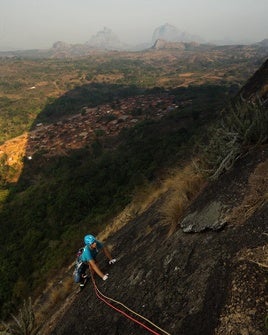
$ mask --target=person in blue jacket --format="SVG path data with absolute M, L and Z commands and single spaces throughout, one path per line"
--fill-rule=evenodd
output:
M 108 259 L 110 265 L 115 263 L 116 259 L 112 257 L 110 251 L 99 241 L 92 235 L 86 235 L 84 238 L 85 247 L 81 255 L 81 260 L 90 267 L 91 270 L 101 277 L 104 281 L 108 279 L 108 273 L 104 274 L 99 267 L 96 261 L 96 258 L 99 252 L 102 250 Z M 80 283 L 80 287 L 83 286 Z

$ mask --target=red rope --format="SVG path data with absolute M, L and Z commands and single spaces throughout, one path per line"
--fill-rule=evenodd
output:
M 92 273 L 91 272 L 91 276 L 94 287 L 95 292 L 97 297 L 110 307 L 112 308 L 126 317 L 132 321 L 138 324 L 147 330 L 151 333 L 157 335 L 162 335 L 160 334 L 142 323 L 136 319 L 132 317 L 120 309 L 116 307 L 109 302 L 100 295 L 99 295 L 94 278 L 93 277 Z

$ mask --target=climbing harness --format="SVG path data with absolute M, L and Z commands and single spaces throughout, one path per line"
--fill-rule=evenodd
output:
M 155 335 L 162 335 L 138 320 L 128 314 L 122 310 L 114 306 L 111 302 L 113 302 L 124 307 L 126 309 L 135 315 L 139 317 L 149 323 L 157 329 L 161 331 L 163 334 L 170 335 L 172 334 L 170 334 L 156 325 L 146 318 L 130 309 L 122 303 L 106 296 L 102 293 L 101 293 L 96 284 L 92 271 L 90 271 L 90 273 L 95 292 L 97 297 L 107 305 L 126 317 L 127 318 L 143 327 L 144 328 L 151 333 Z

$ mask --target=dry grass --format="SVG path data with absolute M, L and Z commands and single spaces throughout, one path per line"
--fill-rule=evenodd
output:
M 56 310 L 58 310 L 57 306 L 62 305 L 62 303 L 73 291 L 73 279 L 72 277 L 68 277 L 63 280 L 55 287 L 53 286 L 55 285 L 50 285 L 49 284 L 50 288 L 48 288 L 44 294 L 43 301 L 41 302 L 36 303 L 34 307 L 35 307 L 36 319 L 38 323 L 38 324 L 42 324 L 46 319 L 49 314 L 50 316 L 52 311 L 56 312 Z
M 25 155 L 28 139 L 28 134 L 26 133 L 22 135 L 7 141 L 2 145 L 0 147 L 0 156 L 4 154 L 7 155 L 7 164 L 15 169 L 16 173 L 10 177 L 8 175 L 7 180 L 9 182 L 17 182 L 23 168 L 23 161 L 22 159 Z
M 238 261 L 245 261 L 253 263 L 257 265 L 262 268 L 267 269 L 268 267 L 268 244 L 261 246 L 254 249 L 243 249 L 238 253 L 237 258 L 238 256 Z
M 164 178 L 161 183 L 149 185 L 139 190 L 138 190 L 131 203 L 98 235 L 100 239 L 105 240 L 111 234 L 113 234 L 136 217 L 144 212 L 158 199 L 165 194 L 167 195 L 163 204 L 159 209 L 159 213 L 163 224 L 167 224 L 170 225 L 170 233 L 174 230 L 177 224 L 179 218 L 196 195 L 200 192 L 201 188 L 205 185 L 205 181 L 201 174 L 197 172 L 192 162 L 183 168 L 169 171 L 168 175 Z
M 189 205 L 195 197 L 199 194 L 201 189 L 205 186 L 205 180 L 203 176 L 195 170 L 195 167 L 191 164 L 190 164 L 181 169 L 171 171 L 170 177 L 165 180 L 163 187 L 168 193 L 166 198 L 163 204 L 159 209 L 159 213 L 163 224 L 170 226 L 169 234 L 171 234 L 176 228 L 179 219 Z
M 52 291 L 50 297 L 49 301 L 48 301 L 50 305 L 54 305 L 63 300 L 69 293 L 72 286 L 72 282 L 73 282 L 72 278 L 69 278 L 69 280 L 66 280 L 60 284 L 62 285 L 57 288 L 57 289 Z
M 116 232 L 129 222 L 134 219 L 139 215 L 146 211 L 162 194 L 166 192 L 166 189 L 163 189 L 161 185 L 155 184 L 151 184 L 139 189 L 136 193 L 131 203 L 110 222 L 98 236 L 102 240 L 107 239 L 110 234 L 114 234 Z
M 268 198 L 268 182 L 267 178 L 268 164 L 268 160 L 264 161 L 266 162 L 261 162 L 255 169 L 253 173 L 250 176 L 248 182 L 244 191 L 244 197 L 240 205 L 239 205 L 233 209 L 228 218 L 228 221 L 234 224 L 242 224 L 267 202 Z

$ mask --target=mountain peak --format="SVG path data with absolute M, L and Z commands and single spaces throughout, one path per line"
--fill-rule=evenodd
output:
M 70 47 L 70 46 L 69 44 L 62 41 L 58 41 L 54 43 L 52 47 L 54 49 L 66 49 Z
M 110 29 L 104 26 L 103 30 L 99 31 L 94 35 L 90 38 L 90 40 L 86 42 L 86 45 L 96 48 L 101 49 L 122 49 L 123 45 L 117 35 Z
M 181 31 L 176 27 L 168 23 L 165 24 L 158 27 L 154 30 L 152 38 L 152 42 L 154 43 L 158 40 L 165 40 L 169 42 L 190 42 L 194 41 L 198 42 L 202 42 L 202 40 L 199 36 L 188 34 L 190 33 Z

